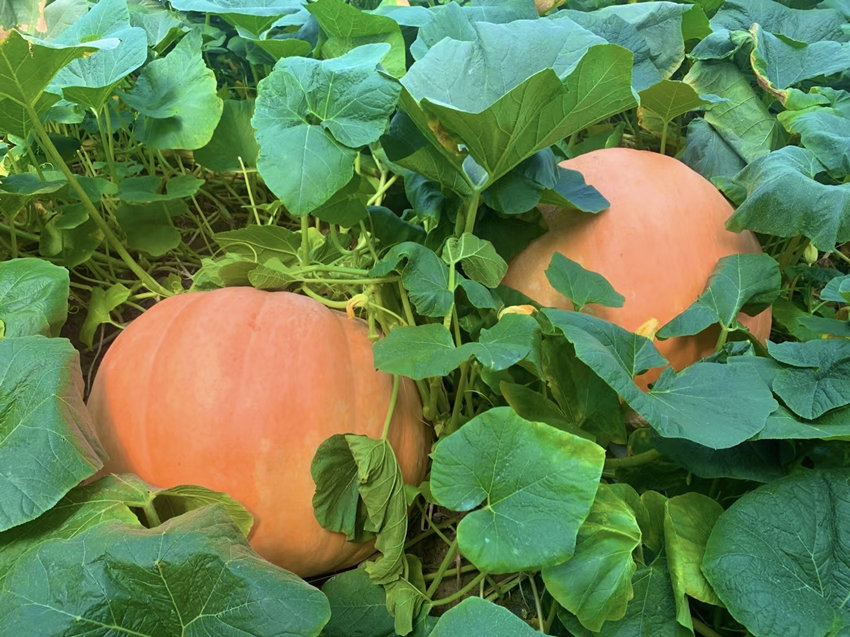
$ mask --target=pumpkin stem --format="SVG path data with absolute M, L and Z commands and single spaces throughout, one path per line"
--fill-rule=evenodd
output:
M 393 376 L 393 385 L 391 394 L 381 438 L 382 440 L 386 440 L 388 435 L 389 429 L 391 423 L 398 397 L 400 385 L 400 379 L 399 375 L 395 374 Z

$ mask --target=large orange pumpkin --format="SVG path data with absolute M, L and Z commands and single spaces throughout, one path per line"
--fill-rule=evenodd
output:
M 595 215 L 550 207 L 540 207 L 550 231 L 533 242 L 512 261 L 503 283 L 521 291 L 544 306 L 572 309 L 572 305 L 550 285 L 545 273 L 554 252 L 559 252 L 586 268 L 601 273 L 626 300 L 621 308 L 590 306 L 585 310 L 634 332 L 654 317 L 662 326 L 692 304 L 703 290 L 719 258 L 738 253 L 753 253 L 762 251 L 754 235 L 747 231 L 737 234 L 726 230 L 725 223 L 734 209 L 710 182 L 675 158 L 652 152 L 621 148 L 608 148 L 587 153 L 561 163 L 563 167 L 581 172 L 586 181 L 610 201 L 610 208 Z M 719 332 L 708 330 L 698 335 L 655 342 L 658 348 L 677 370 L 712 352 Z M 769 309 L 754 317 L 741 314 L 739 318 L 761 341 L 769 337 L 771 322 Z M 643 388 L 658 377 L 660 370 L 654 370 L 636 379 Z
M 317 446 L 334 433 L 356 433 L 380 438 L 391 395 L 392 377 L 374 369 L 371 343 L 366 326 L 309 298 L 286 292 L 266 292 L 243 287 L 177 295 L 162 301 L 133 321 L 109 348 L 98 371 L 88 403 L 100 438 L 110 456 L 105 471 L 134 473 L 162 488 L 183 484 L 197 484 L 231 494 L 256 517 L 250 543 L 264 557 L 300 575 L 308 576 L 335 571 L 362 561 L 374 551 L 373 545 L 346 542 L 344 536 L 322 529 L 313 515 L 312 498 L 315 488 L 309 468 Z M 388 435 L 407 483 L 418 484 L 424 477 L 430 441 L 414 386 L 403 379 Z

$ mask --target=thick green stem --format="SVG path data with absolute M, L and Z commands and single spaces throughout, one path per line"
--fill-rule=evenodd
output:
M 605 469 L 614 469 L 639 466 L 653 462 L 661 458 L 662 454 L 658 451 L 654 449 L 650 450 L 630 456 L 626 456 L 622 458 L 606 458 L 604 465 Z
M 400 376 L 394 373 L 393 378 L 393 385 L 384 425 L 381 437 L 382 440 L 386 440 L 388 435 L 390 426 L 394 412 L 398 397 L 400 385 Z
M 159 283 L 136 262 L 113 232 L 104 218 L 88 196 L 73 172 L 69 168 L 50 139 L 33 107 L 27 103 L 26 107 L 36 133 L 44 149 L 56 166 L 63 174 L 71 187 L 79 197 L 90 217 L 104 234 L 108 244 L 119 256 L 124 263 L 149 290 L 164 296 L 170 296 L 171 292 Z
M 301 244 L 299 252 L 299 262 L 302 267 L 305 267 L 309 265 L 309 254 L 310 250 L 309 245 L 309 215 L 303 215 L 300 220 L 301 226 Z
M 721 331 L 718 337 L 715 347 L 716 352 L 720 350 L 724 346 L 727 341 L 729 335 L 732 330 L 729 329 L 721 324 Z
M 159 516 L 155 508 L 153 501 L 152 500 L 147 502 L 143 505 L 143 509 L 147 524 L 151 528 L 161 525 L 161 521 Z
M 438 588 L 449 567 L 454 560 L 458 549 L 458 545 L 457 538 L 455 538 L 449 547 L 446 554 L 431 583 L 425 593 L 426 597 L 431 598 Z
M 479 207 L 481 190 L 476 188 L 468 202 L 466 211 L 464 216 L 465 220 L 463 228 L 463 232 L 469 233 L 473 233 L 476 220 L 478 207 Z M 460 234 L 457 231 L 456 234 Z
M 460 599 L 486 578 L 486 573 L 480 573 L 478 575 L 465 585 L 449 596 L 431 602 L 431 606 L 436 606 L 445 605 Z
M 697 619 L 692 617 L 692 621 L 694 629 L 696 633 L 705 637 L 721 637 L 720 633 L 717 632 L 704 623 Z
M 665 154 L 666 146 L 667 134 L 668 132 L 669 122 L 665 121 L 663 125 L 662 130 L 660 145 L 660 149 L 659 150 L 660 154 Z

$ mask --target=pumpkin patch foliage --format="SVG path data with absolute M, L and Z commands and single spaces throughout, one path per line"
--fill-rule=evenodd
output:
M 250 635 L 463 637 L 477 635 L 778 637 L 848 633 L 850 441 L 850 11 L 845 3 L 791 1 L 450 0 L 14 0 L 0 4 L 0 635 Z

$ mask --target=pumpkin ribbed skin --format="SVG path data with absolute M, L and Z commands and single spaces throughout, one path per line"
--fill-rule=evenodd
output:
M 88 403 L 99 435 L 110 458 L 105 471 L 134 473 L 163 489 L 180 484 L 196 484 L 228 493 L 242 503 L 256 518 L 249 542 L 262 556 L 304 577 L 331 572 L 356 564 L 372 554 L 374 546 L 346 542 L 344 536 L 321 529 L 312 512 L 313 483 L 309 468 L 317 446 L 334 433 L 356 433 L 378 438 L 382 432 L 392 388 L 392 376 L 374 370 L 371 342 L 365 325 L 306 297 L 286 292 L 267 292 L 242 287 L 178 295 L 160 302 L 130 324 L 112 344 L 100 365 Z M 424 478 L 431 437 L 422 419 L 419 398 L 411 383 L 403 379 L 389 435 L 406 482 L 417 484 Z
M 652 317 L 663 325 L 691 305 L 703 290 L 719 258 L 738 253 L 756 253 L 762 250 L 751 232 L 733 233 L 724 228 L 734 209 L 710 182 L 675 158 L 652 152 L 621 148 L 610 148 L 590 152 L 560 163 L 565 168 L 579 171 L 610 203 L 610 208 L 595 215 L 564 210 L 550 206 L 540 208 L 550 230 L 532 243 L 512 261 L 504 282 L 545 306 L 572 309 L 571 303 L 551 287 L 544 272 L 556 250 L 586 268 L 601 273 L 626 300 L 621 309 L 591 305 L 585 310 L 634 332 Z M 719 332 L 708 330 L 699 335 L 656 341 L 656 346 L 677 370 L 712 352 Z M 738 317 L 763 342 L 770 334 L 771 317 L 769 309 L 754 317 L 742 314 Z M 658 378 L 660 370 L 653 370 L 636 379 L 643 388 Z

